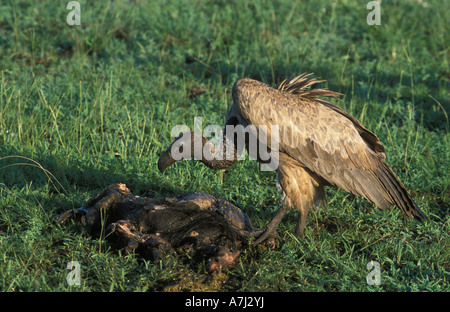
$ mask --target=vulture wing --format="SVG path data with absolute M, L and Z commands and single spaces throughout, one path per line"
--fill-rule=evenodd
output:
M 271 125 L 279 125 L 279 151 L 288 155 L 299 162 L 303 166 L 316 173 L 330 184 L 341 188 L 356 195 L 363 196 L 381 208 L 387 208 L 395 204 L 409 217 L 419 217 L 426 218 L 408 194 L 405 188 L 397 178 L 390 167 L 384 162 L 385 156 L 384 149 L 377 137 L 363 126 L 358 120 L 344 111 L 339 107 L 331 103 L 315 97 L 320 96 L 335 97 L 340 94 L 324 89 L 309 89 L 310 86 L 321 81 L 306 78 L 310 75 L 301 76 L 283 81 L 275 88 L 254 80 L 245 78 L 237 81 L 233 89 L 234 106 L 229 110 L 244 124 L 263 125 L 267 126 L 267 132 L 271 132 Z M 269 138 L 271 133 L 266 134 Z

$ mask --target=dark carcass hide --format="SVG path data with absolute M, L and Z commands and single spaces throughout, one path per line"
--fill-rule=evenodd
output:
M 206 193 L 190 193 L 176 197 L 162 198 L 157 199 L 132 195 L 130 191 L 125 184 L 113 184 L 87 201 L 85 205 L 78 209 L 69 210 L 57 217 L 59 223 L 64 223 L 69 219 L 75 217 L 84 221 L 92 235 L 105 234 L 106 239 L 118 248 L 129 252 L 134 251 L 148 259 L 156 259 L 161 257 L 164 253 L 182 250 L 191 254 L 191 258 L 197 258 L 207 259 L 209 268 L 213 273 L 229 266 L 239 255 L 239 251 L 249 232 L 253 231 L 248 217 L 238 208 L 229 202 Z

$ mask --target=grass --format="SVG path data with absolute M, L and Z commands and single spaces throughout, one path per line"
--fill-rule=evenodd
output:
M 7 291 L 143 291 L 178 290 L 177 284 L 192 290 L 250 291 L 450 291 L 450 204 L 449 69 L 448 54 L 450 7 L 446 1 L 382 1 L 381 26 L 368 26 L 366 3 L 358 1 L 219 1 L 151 1 L 80 1 L 82 26 L 68 26 L 66 1 L 3 1 L 0 5 L 0 290 Z M 257 164 L 249 160 L 239 162 L 223 173 L 211 171 L 201 164 L 190 161 L 179 163 L 162 176 L 156 169 L 158 155 L 171 142 L 170 129 L 179 123 L 193 127 L 194 117 L 203 117 L 203 125 L 224 123 L 224 114 L 231 101 L 230 89 L 237 78 L 247 76 L 273 84 L 288 76 L 310 71 L 327 80 L 324 86 L 344 94 L 339 105 L 355 116 L 380 137 L 387 151 L 387 160 L 430 220 L 424 223 L 403 220 L 398 209 L 381 211 L 365 200 L 336 189 L 327 190 L 328 208 L 310 213 L 304 241 L 293 237 L 296 213 L 290 212 L 278 229 L 286 240 L 278 249 L 246 248 L 237 264 L 224 273 L 210 277 L 203 264 L 193 267 L 181 259 L 170 257 L 156 263 L 115 253 L 104 240 L 92 238 L 78 225 L 60 226 L 51 219 L 55 214 L 80 206 L 91 196 L 110 183 L 125 182 L 133 193 L 149 196 L 167 196 L 193 191 L 209 192 L 233 201 L 247 213 L 256 227 L 265 226 L 280 203 L 273 172 L 259 172 Z M 66 283 L 67 265 L 72 260 L 81 264 L 81 286 L 71 286 Z M 367 285 L 367 263 L 372 260 L 381 263 L 381 285 Z

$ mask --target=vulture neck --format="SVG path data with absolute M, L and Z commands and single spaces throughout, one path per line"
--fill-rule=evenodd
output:
M 229 167 L 234 164 L 237 160 L 238 156 L 237 150 L 235 144 L 225 135 L 224 135 L 221 142 L 216 146 L 210 141 L 206 138 L 202 136 L 201 144 L 202 148 L 202 153 L 200 161 L 204 164 L 211 169 L 216 170 L 225 169 Z M 192 144 L 192 155 L 196 156 L 199 152 L 195 150 L 195 144 Z M 191 134 L 195 137 L 199 134 Z M 199 159 L 198 156 L 194 158 Z

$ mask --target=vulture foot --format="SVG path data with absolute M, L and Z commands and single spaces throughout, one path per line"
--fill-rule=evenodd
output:
M 260 244 L 264 242 L 268 246 L 272 244 L 276 244 L 276 241 L 280 241 L 281 240 L 276 230 L 276 229 L 287 212 L 288 210 L 288 206 L 284 205 L 282 205 L 278 210 L 272 219 L 263 230 L 260 230 L 261 234 L 257 236 L 259 237 L 253 242 L 253 246 L 259 245 Z
M 280 243 L 282 240 L 275 228 L 271 229 L 270 229 L 266 227 L 265 229 L 257 231 L 259 234 L 256 239 L 253 243 L 252 245 L 255 246 L 262 244 L 266 246 L 271 249 L 274 249 L 278 243 Z

